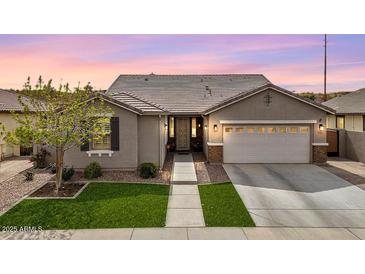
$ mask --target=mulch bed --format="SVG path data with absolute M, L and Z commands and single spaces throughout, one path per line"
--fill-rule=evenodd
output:
M 48 183 L 30 195 L 30 197 L 72 197 L 86 184 L 78 183 L 63 183 L 61 187 L 58 192 L 58 194 L 55 190 L 55 183 L 53 182 L 48 182 Z

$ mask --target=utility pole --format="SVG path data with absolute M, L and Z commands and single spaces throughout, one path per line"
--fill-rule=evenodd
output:
M 324 101 L 328 100 L 327 99 L 327 36 L 325 33 L 324 48 L 325 48 L 324 55 Z

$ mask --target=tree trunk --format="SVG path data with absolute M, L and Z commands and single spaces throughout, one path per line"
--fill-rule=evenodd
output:
M 58 193 L 59 190 L 61 186 L 62 182 L 63 163 L 64 152 L 62 147 L 57 147 L 56 150 L 56 192 Z

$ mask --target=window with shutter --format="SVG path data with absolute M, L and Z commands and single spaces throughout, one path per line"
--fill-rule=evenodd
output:
M 104 118 L 102 121 L 98 121 L 98 126 L 102 129 L 103 133 L 103 135 L 96 138 L 93 138 L 91 144 L 91 149 L 94 150 L 111 150 L 111 121 L 108 119 L 106 122 Z

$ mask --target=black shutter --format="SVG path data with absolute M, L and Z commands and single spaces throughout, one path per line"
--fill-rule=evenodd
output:
M 80 150 L 83 151 L 89 151 L 89 140 L 85 140 L 85 142 L 81 145 Z
M 111 131 L 111 150 L 114 151 L 119 151 L 119 117 L 111 117 L 110 123 Z

